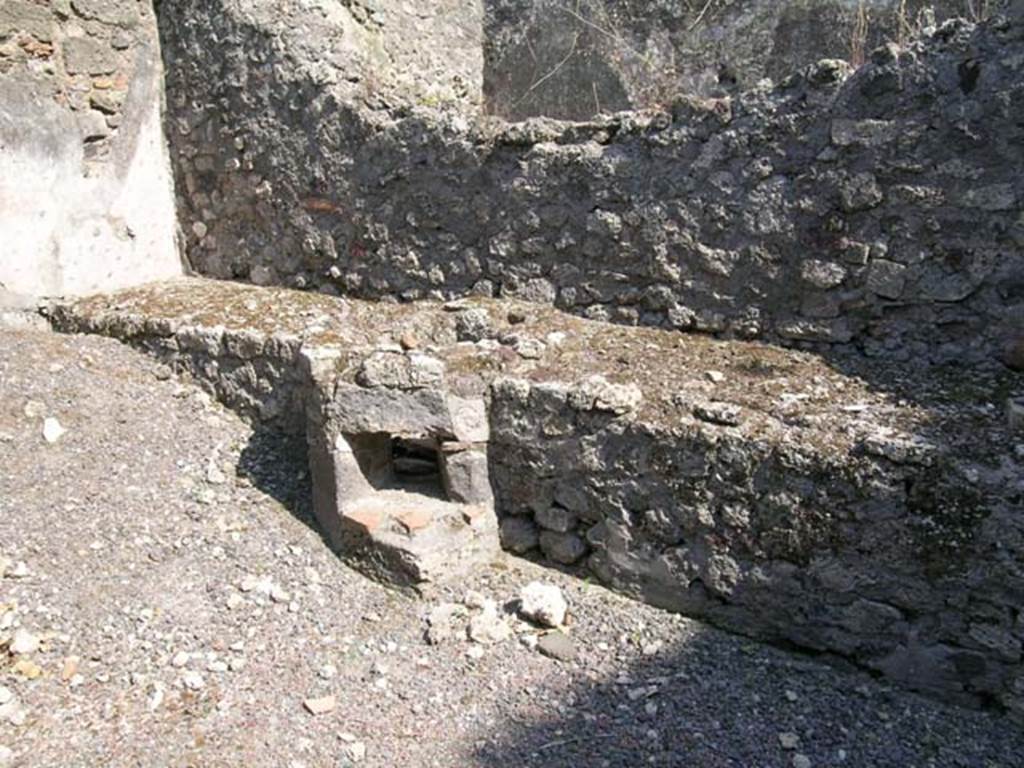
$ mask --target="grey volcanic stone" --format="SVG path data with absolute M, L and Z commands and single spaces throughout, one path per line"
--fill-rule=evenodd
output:
M 542 654 L 551 658 L 561 661 L 571 661 L 575 659 L 577 653 L 575 644 L 569 636 L 560 631 L 554 631 L 541 636 L 538 642 L 538 648 Z
M 516 516 L 508 516 L 502 519 L 500 526 L 500 538 L 503 548 L 516 554 L 525 554 L 539 545 L 539 530 L 530 518 Z
M 456 331 L 459 341 L 480 341 L 489 337 L 492 332 L 489 314 L 485 310 L 477 309 L 467 309 L 458 313 L 456 317 Z
M 566 533 L 574 530 L 578 522 L 578 518 L 574 513 L 562 508 L 556 507 L 550 507 L 538 511 L 535 516 L 536 522 L 545 529 L 560 533 Z
M 583 558 L 588 552 L 588 547 L 586 543 L 580 536 L 570 533 L 559 533 L 545 530 L 540 533 L 540 546 L 545 555 L 556 562 L 567 565 L 575 564 Z

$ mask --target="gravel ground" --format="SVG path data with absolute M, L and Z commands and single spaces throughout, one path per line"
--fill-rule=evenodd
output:
M 258 432 L 150 360 L 110 340 L 26 331 L 0 331 L 0 571 L 0 642 L 27 652 L 0 651 L 0 766 L 409 766 L 727 766 L 1014 767 L 1024 764 L 1024 730 L 997 713 L 960 710 L 889 688 L 864 674 L 756 644 L 622 598 L 578 578 L 513 559 L 500 559 L 470 582 L 419 600 L 381 588 L 340 563 L 323 543 L 311 520 L 301 440 Z M 495 598 L 509 611 L 520 587 L 537 578 L 561 585 L 571 605 L 575 660 L 558 662 L 527 646 L 539 632 L 515 620 L 516 637 L 494 645 L 425 643 L 425 615 L 441 601 L 460 601 L 468 589 Z M 45 419 L 55 417 L 66 432 L 51 444 L 43 437 Z

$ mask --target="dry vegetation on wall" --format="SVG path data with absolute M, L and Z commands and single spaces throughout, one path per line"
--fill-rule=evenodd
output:
M 812 23 L 816 16 L 825 37 L 845 34 L 833 51 L 821 50 L 822 57 L 845 59 L 857 68 L 864 63 L 870 50 L 886 40 L 903 46 L 939 20 L 958 15 L 976 23 L 989 17 L 993 11 L 992 0 L 924 3 L 919 0 L 842 0 L 809 10 L 796 3 L 782 3 L 761 10 L 756 3 L 739 0 L 659 0 L 635 4 L 628 0 L 525 0 L 517 17 L 570 30 L 565 36 L 545 32 L 535 40 L 523 38 L 530 54 L 524 63 L 533 65 L 531 76 L 511 93 L 501 93 L 496 112 L 516 116 L 534 100 L 544 100 L 543 89 L 558 89 L 557 80 L 573 81 L 573 89 L 589 101 L 594 115 L 623 108 L 600 97 L 606 69 L 621 74 L 628 83 L 629 106 L 636 108 L 663 108 L 682 92 L 695 89 L 686 73 L 694 61 L 701 61 L 712 70 L 717 66 L 717 75 L 704 75 L 713 85 L 738 86 L 739 70 L 747 70 L 743 85 L 750 85 L 759 78 L 743 61 L 735 41 L 721 36 L 731 25 L 752 23 L 758 35 L 764 35 L 766 26 L 786 27 L 786 13 L 809 13 Z M 770 37 L 746 41 L 745 45 L 771 50 L 776 41 Z

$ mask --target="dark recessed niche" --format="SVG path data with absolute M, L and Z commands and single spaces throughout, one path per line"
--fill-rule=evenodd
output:
M 440 461 L 440 444 L 436 439 L 425 437 L 392 436 L 390 440 L 390 470 L 394 487 L 443 499 L 447 498 L 443 488 Z
M 401 490 L 443 500 L 448 499 L 443 486 L 440 459 L 440 444 L 437 439 L 418 435 L 395 435 L 387 433 L 369 433 L 357 435 L 352 435 L 347 438 L 362 473 L 370 485 L 376 490 Z

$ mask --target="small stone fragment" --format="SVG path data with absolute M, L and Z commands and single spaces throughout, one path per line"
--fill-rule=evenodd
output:
M 481 612 L 470 620 L 468 632 L 472 641 L 483 644 L 491 644 L 503 642 L 511 637 L 512 631 L 507 621 L 497 613 L 497 604 L 492 600 L 487 600 Z
M 45 411 L 45 405 L 37 401 L 28 400 L 23 407 L 23 413 L 26 418 L 34 419 L 42 416 Z
M 49 417 L 44 420 L 43 431 L 43 436 L 46 442 L 50 444 L 54 444 L 58 442 L 66 432 L 57 419 L 53 417 Z
M 212 485 L 219 485 L 223 484 L 227 481 L 227 477 L 224 473 L 213 460 L 208 465 L 206 472 L 206 481 Z
M 15 633 L 9 644 L 8 649 L 12 655 L 28 655 L 37 651 L 40 646 L 40 641 L 38 637 L 23 629 L 19 629 Z
M 205 684 L 205 680 L 201 674 L 193 671 L 185 674 L 182 678 L 182 683 L 186 689 L 193 691 L 201 690 Z
M 805 755 L 798 753 L 793 756 L 792 764 L 794 768 L 811 768 L 812 766 L 811 760 Z
M 428 617 L 427 641 L 432 645 L 440 645 L 457 639 L 460 634 L 455 625 L 457 621 L 465 617 L 466 609 L 461 605 L 453 603 L 443 603 L 432 609 Z
M 643 400 L 643 393 L 635 383 L 621 384 L 613 384 L 602 376 L 596 375 L 589 378 L 570 391 L 569 402 L 572 407 L 581 411 L 594 410 L 611 412 L 618 417 L 637 409 Z
M 473 308 L 458 313 L 455 318 L 455 328 L 458 341 L 479 342 L 493 334 L 490 317 L 486 310 Z
M 738 426 L 741 421 L 741 412 L 738 406 L 717 402 L 711 402 L 694 405 L 693 412 L 697 418 L 710 423 L 725 426 Z
M 788 750 L 794 750 L 798 748 L 800 741 L 800 739 L 798 735 L 791 732 L 786 732 L 778 734 L 779 742 L 783 749 Z
M 520 591 L 520 613 L 526 618 L 542 626 L 554 628 L 564 625 L 568 609 L 568 605 L 560 589 L 556 586 L 539 582 L 531 582 Z
M 326 664 L 318 670 L 318 676 L 322 679 L 326 680 L 333 679 L 338 673 L 337 667 L 332 664 Z
M 355 763 L 360 762 L 365 759 L 367 750 L 365 743 L 357 741 L 346 745 L 345 750 L 348 759 Z
M 275 584 L 270 587 L 269 596 L 272 601 L 276 603 L 283 603 L 288 602 L 291 598 L 289 593 L 285 589 L 278 585 Z
M 78 657 L 73 656 L 65 659 L 64 662 L 61 673 L 61 679 L 64 683 L 70 681 L 77 673 L 80 661 Z
M 308 712 L 314 716 L 318 716 L 330 713 L 336 708 L 336 700 L 333 694 L 321 697 L 304 699 L 303 705 Z
M 14 673 L 20 676 L 30 680 L 36 679 L 42 675 L 42 669 L 36 664 L 30 660 L 26 659 L 20 659 L 11 668 Z
M 1006 342 L 1003 349 L 1001 357 L 1002 362 L 1008 367 L 1016 371 L 1024 371 L 1024 336 L 1019 336 Z
M 538 648 L 542 654 L 551 658 L 561 661 L 570 661 L 574 659 L 576 655 L 576 651 L 575 644 L 569 636 L 561 632 L 556 631 L 546 634 L 539 639 L 538 644 Z
M 0 768 L 5 768 L 13 764 L 14 753 L 10 748 L 4 745 L 0 745 Z

